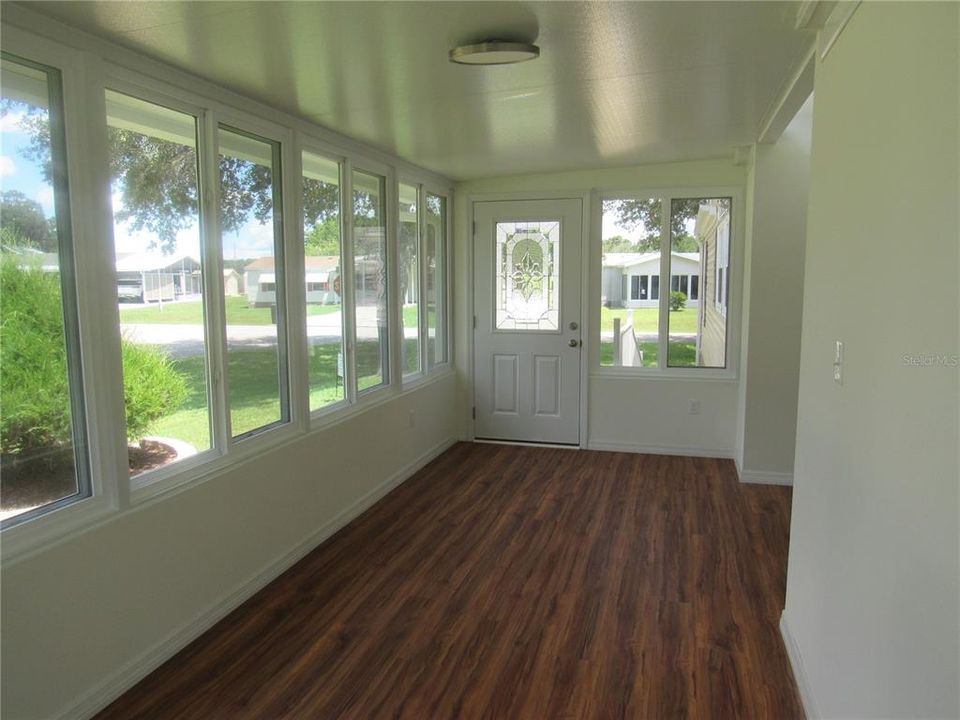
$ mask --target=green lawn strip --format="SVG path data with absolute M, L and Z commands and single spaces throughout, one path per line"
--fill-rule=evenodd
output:
M 696 367 L 696 348 L 695 343 L 682 343 L 674 342 L 669 345 L 669 363 L 671 367 Z M 658 343 L 652 342 L 639 343 L 640 348 L 643 352 L 643 367 L 657 367 L 658 353 Z M 613 342 L 601 342 L 601 356 L 600 361 L 602 366 L 613 366 Z
M 155 304 L 148 307 L 120 307 L 121 323 L 129 324 L 202 324 L 202 302 L 195 302 L 184 302 L 166 303 L 161 306 Z M 226 315 L 228 325 L 272 325 L 270 307 L 253 308 L 249 306 L 246 298 L 242 296 L 231 296 L 226 298 Z M 418 328 L 417 305 L 406 305 L 403 309 L 403 322 L 405 328 Z M 324 315 L 341 311 L 340 305 L 323 305 L 309 304 L 307 308 L 307 316 Z
M 271 349 L 238 350 L 229 354 L 228 366 L 231 407 L 231 421 L 234 436 L 279 420 L 280 412 L 276 350 Z M 180 409 L 154 423 L 148 434 L 183 440 L 202 450 L 210 447 L 204 358 L 195 357 L 172 361 L 173 367 L 186 378 L 189 391 L 187 399 Z M 340 349 L 339 344 L 331 343 L 311 346 L 309 359 L 310 405 L 312 411 L 344 398 L 343 384 L 337 377 L 337 355 Z M 381 384 L 378 341 L 370 340 L 357 343 L 358 383 L 361 390 Z M 408 369 L 415 369 L 417 342 L 410 338 L 406 341 Z
M 670 312 L 670 331 L 678 333 L 696 333 L 697 329 L 698 309 L 689 307 L 682 310 Z M 658 308 L 637 308 L 632 310 L 635 332 L 654 333 L 658 332 L 659 312 Z M 614 308 L 601 307 L 601 332 L 613 332 L 613 319 L 619 317 L 623 324 L 629 311 L 625 308 Z

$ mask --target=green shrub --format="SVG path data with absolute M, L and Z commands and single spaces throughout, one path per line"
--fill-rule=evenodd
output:
M 124 389 L 128 439 L 136 440 L 144 436 L 154 421 L 179 409 L 189 393 L 185 379 L 176 371 L 167 355 L 155 347 L 135 344 L 124 339 L 122 345 L 124 376 Z
M 59 274 L 44 272 L 30 254 L 5 252 L 0 255 L 0 418 L 0 453 L 17 453 L 71 442 L 71 423 L 66 355 Z M 141 437 L 153 421 L 177 409 L 187 395 L 186 384 L 161 351 L 124 340 L 122 346 L 128 435 L 133 439 Z
M 686 304 L 687 298 L 686 294 L 676 291 L 670 293 L 669 303 L 671 311 L 678 311 L 684 309 Z

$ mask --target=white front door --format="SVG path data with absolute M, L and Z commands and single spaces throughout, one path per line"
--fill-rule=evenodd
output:
M 581 199 L 474 202 L 474 306 L 475 434 L 477 438 L 579 445 L 580 390 L 582 346 L 580 333 L 582 209 Z

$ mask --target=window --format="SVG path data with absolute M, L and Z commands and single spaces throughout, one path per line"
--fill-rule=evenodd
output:
M 692 295 L 699 295 L 699 276 L 715 273 L 717 280 L 717 299 L 713 305 L 706 303 L 686 303 L 681 307 L 671 307 L 669 315 L 669 341 L 668 367 L 701 367 L 726 368 L 726 296 L 731 202 L 731 198 L 673 198 L 671 204 L 671 264 L 687 263 L 695 258 L 699 268 L 698 275 L 691 275 L 689 286 L 686 275 L 679 275 L 679 291 L 692 290 L 688 300 L 697 300 Z M 710 268 L 705 264 L 712 259 L 716 261 L 718 268 Z
M 346 391 L 343 337 L 342 269 L 342 243 L 340 163 L 309 152 L 302 153 L 305 270 L 306 280 L 306 329 L 309 357 L 309 404 L 311 412 L 345 400 Z
M 354 281 L 354 308 L 355 358 L 358 391 L 365 391 L 389 384 L 389 310 L 387 280 L 387 247 L 386 243 L 385 178 L 362 171 L 354 171 L 352 192 Z
M 600 366 L 657 367 L 660 314 L 657 304 L 660 294 L 661 200 L 656 198 L 617 198 L 602 200 L 601 244 L 603 284 L 609 294 L 601 304 L 600 329 Z M 618 296 L 616 283 L 612 283 L 606 278 L 626 273 L 628 268 L 631 275 L 623 275 L 623 286 Z
M 600 366 L 660 368 L 727 368 L 727 336 L 726 312 L 729 293 L 730 222 L 732 203 L 731 197 L 668 197 L 664 199 L 636 197 L 607 198 L 602 200 L 601 230 L 602 288 L 608 294 L 602 297 L 600 323 Z M 715 295 L 708 298 L 705 287 L 708 276 L 716 279 Z M 660 278 L 665 271 L 670 292 L 660 292 Z M 660 316 L 668 318 L 665 328 L 661 326 Z
M 278 143 L 222 125 L 218 131 L 220 188 L 219 218 L 224 266 L 244 273 L 248 279 L 245 295 L 233 295 L 225 282 L 223 299 L 226 313 L 227 362 L 226 375 L 231 433 L 234 438 L 244 438 L 289 420 L 287 365 L 285 355 L 285 319 L 280 171 L 280 147 Z M 255 194 L 244 191 L 249 187 L 257 189 Z
M 0 62 L 3 191 L 0 212 L 0 375 L 0 517 L 5 528 L 91 495 L 83 401 L 60 72 L 4 53 Z
M 113 91 L 105 91 L 114 222 L 114 247 L 121 335 L 129 472 L 134 477 L 212 448 L 206 332 L 206 297 L 203 289 L 196 117 Z
M 433 193 L 426 192 L 425 219 L 426 246 L 424 252 L 424 261 L 426 266 L 427 322 L 427 356 L 429 368 L 447 362 L 447 276 L 446 272 L 447 244 L 447 198 Z
M 401 366 L 405 375 L 420 372 L 421 366 L 419 337 L 420 317 L 420 279 L 421 271 L 419 257 L 420 235 L 418 217 L 418 186 L 399 183 L 399 276 L 402 318 L 403 340 L 401 344 Z

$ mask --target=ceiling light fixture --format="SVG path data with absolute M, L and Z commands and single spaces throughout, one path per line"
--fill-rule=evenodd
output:
M 518 63 L 534 59 L 539 57 L 540 51 L 539 47 L 530 43 L 497 41 L 487 41 L 481 43 L 459 46 L 450 50 L 449 57 L 450 61 L 455 63 L 473 65 L 497 65 Z

